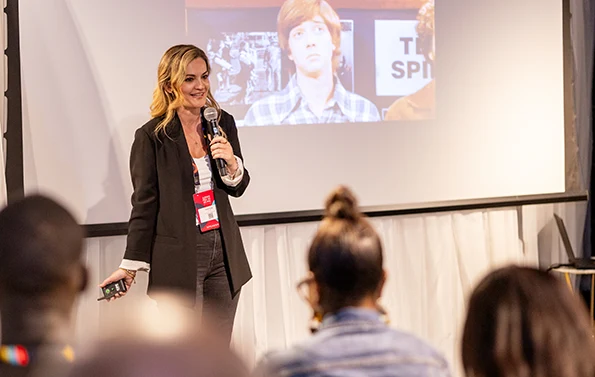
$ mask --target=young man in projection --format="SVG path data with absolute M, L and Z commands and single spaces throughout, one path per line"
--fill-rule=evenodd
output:
M 341 54 L 340 48 L 341 40 L 341 26 L 339 16 L 325 0 L 286 0 L 278 13 L 278 37 L 281 48 L 295 65 L 295 73 L 285 88 L 280 92 L 257 101 L 249 109 L 244 120 L 246 126 L 259 125 L 310 124 L 356 122 L 371 122 L 380 120 L 379 112 L 374 104 L 366 99 L 345 89 L 338 78 L 336 72 Z

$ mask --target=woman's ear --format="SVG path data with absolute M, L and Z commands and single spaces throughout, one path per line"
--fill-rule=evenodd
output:
M 170 82 L 166 82 L 168 83 L 165 83 L 164 88 L 165 92 L 169 94 L 172 94 L 173 92 L 173 90 Z

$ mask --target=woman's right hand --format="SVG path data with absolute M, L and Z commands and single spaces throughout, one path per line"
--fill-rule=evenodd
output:
M 124 279 L 125 281 L 127 292 L 131 289 L 131 286 L 134 281 L 134 277 L 129 274 L 126 270 L 120 268 L 115 271 L 106 279 L 98 286 L 102 288 L 111 283 Z M 126 292 L 121 292 L 123 293 L 118 293 L 106 301 L 109 301 L 125 296 Z

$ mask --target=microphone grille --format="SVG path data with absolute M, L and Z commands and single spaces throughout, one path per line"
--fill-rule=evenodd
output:
M 204 116 L 207 121 L 212 121 L 216 120 L 218 115 L 217 110 L 213 107 L 207 107 L 204 112 Z

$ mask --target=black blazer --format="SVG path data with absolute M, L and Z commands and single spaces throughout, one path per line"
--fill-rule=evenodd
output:
M 133 187 L 132 208 L 129 224 L 125 259 L 144 261 L 151 264 L 148 293 L 156 289 L 162 288 L 196 292 L 197 267 L 196 234 L 196 214 L 193 200 L 194 188 L 192 162 L 180 121 L 177 116 L 166 127 L 168 137 L 162 134 L 157 138 L 154 133 L 155 127 L 162 118 L 154 118 L 136 131 L 131 151 L 130 168 Z M 245 192 L 251 178 L 245 167 L 242 181 L 236 187 L 229 187 L 223 183 L 212 158 L 209 153 L 213 172 L 215 200 L 221 226 L 224 256 L 231 293 L 235 295 L 252 276 L 243 245 L 240 232 L 227 196 L 239 197 Z M 243 160 L 234 119 L 229 113 L 222 111 L 220 118 L 220 126 L 225 132 L 236 156 Z M 202 124 L 207 124 L 203 117 Z

